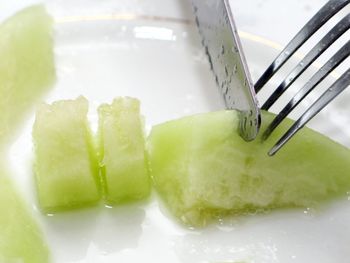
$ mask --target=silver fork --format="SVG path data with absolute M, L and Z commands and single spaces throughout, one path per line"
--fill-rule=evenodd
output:
M 271 78 L 296 51 L 321 27 L 332 17 L 343 8 L 350 3 L 350 0 L 331 0 L 326 3 L 294 37 L 281 52 L 254 85 L 257 94 Z M 348 14 L 334 26 L 306 55 L 273 92 L 269 98 L 263 103 L 262 110 L 268 110 L 302 73 L 330 46 L 342 35 L 350 28 L 350 14 Z M 326 77 L 349 56 L 350 50 L 350 40 L 348 40 L 311 78 L 294 96 L 273 120 L 268 126 L 264 132 L 262 138 L 266 140 L 274 130 L 301 101 Z M 313 103 L 277 142 L 268 153 L 271 157 L 299 131 L 310 120 L 336 97 L 350 85 L 350 67 Z

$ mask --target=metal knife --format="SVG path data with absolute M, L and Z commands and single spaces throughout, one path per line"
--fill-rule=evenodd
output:
M 196 18 L 196 22 L 202 39 L 202 43 L 208 56 L 209 62 L 217 83 L 222 93 L 225 103 L 227 109 L 235 109 L 239 111 L 239 132 L 242 138 L 248 141 L 252 140 L 257 136 L 260 125 L 260 113 L 253 84 L 250 75 L 231 10 L 229 0 L 191 0 Z

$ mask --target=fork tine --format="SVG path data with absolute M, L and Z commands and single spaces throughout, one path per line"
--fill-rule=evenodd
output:
M 308 94 L 334 69 L 346 59 L 350 54 L 350 40 L 345 45 L 322 66 L 311 78 L 296 94 L 280 112 L 273 120 L 266 129 L 263 134 L 261 138 L 265 141 L 274 130 L 286 117 Z
M 350 13 L 340 21 L 319 41 L 308 53 L 301 61 L 289 74 L 266 101 L 261 108 L 264 110 L 268 110 L 278 99 L 291 85 L 314 61 L 331 45 L 342 35 L 349 29 L 350 25 Z
M 294 37 L 281 52 L 277 57 L 267 69 L 258 80 L 255 85 L 255 90 L 257 94 L 261 89 L 269 80 L 284 63 L 290 58 L 301 45 L 307 40 L 324 24 L 340 10 L 350 2 L 350 0 L 330 0 L 320 9 Z
M 338 95 L 347 88 L 350 84 L 350 67 L 334 84 L 324 92 L 321 96 L 291 127 L 279 140 L 272 148 L 268 153 L 271 156 L 275 154 L 283 145 L 289 141 L 296 132 L 303 128 L 306 123 L 310 120 L 320 111 L 326 106 Z

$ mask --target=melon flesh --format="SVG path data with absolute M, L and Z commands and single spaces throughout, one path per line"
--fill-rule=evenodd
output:
M 147 168 L 147 163 L 145 159 L 145 143 L 142 118 L 140 114 L 140 102 L 136 99 L 128 97 L 124 98 L 116 98 L 112 104 L 104 104 L 99 107 L 99 129 L 98 133 L 99 145 L 99 160 L 100 162 L 105 202 L 111 205 L 124 202 L 146 198 L 150 193 L 150 181 Z
M 0 209 L 1 213 L 0 220 L 0 262 L 3 263 L 19 262 L 28 263 L 48 263 L 50 258 L 48 248 L 45 243 L 40 229 L 27 209 L 26 205 L 19 196 L 19 194 L 14 190 L 14 186 L 9 179 L 10 177 L 3 165 L 0 165 Z
M 288 119 L 278 128 L 268 140 L 262 143 L 260 137 L 252 142 L 245 142 L 237 133 L 238 114 L 233 111 L 222 111 L 187 117 L 155 126 L 148 139 L 148 145 L 151 175 L 153 179 L 155 187 L 172 212 L 184 223 L 194 226 L 203 226 L 214 218 L 221 217 L 228 214 L 244 213 L 248 211 L 281 207 L 304 207 L 315 206 L 321 201 L 344 194 L 350 189 L 350 150 L 311 129 L 305 128 L 301 131 L 272 158 L 267 155 L 268 150 L 287 129 L 293 123 Z M 263 123 L 269 123 L 273 116 L 265 112 L 263 116 Z
M 56 101 L 52 105 L 42 104 L 37 110 L 35 123 L 33 129 L 33 135 L 36 157 L 35 166 L 36 180 L 39 202 L 42 210 L 48 213 L 94 204 L 98 202 L 100 197 L 97 161 L 95 154 L 87 118 L 88 106 L 87 99 L 80 97 L 75 100 L 70 100 Z
M 54 80 L 53 42 L 52 37 L 52 20 L 42 6 L 32 6 L 18 13 L 0 25 L 0 125 L 0 145 L 7 143 L 14 133 L 14 129 L 23 119 L 23 115 L 44 92 L 50 87 Z M 1 155 L 0 176 L 0 263 L 20 262 L 25 263 L 49 263 L 49 252 L 39 227 L 32 216 L 27 205 L 16 190 L 10 179 L 11 177 L 3 164 L 6 157 Z M 7 149 L 2 149 L 4 153 Z
M 23 117 L 24 114 L 42 94 L 50 88 L 55 78 L 52 31 L 52 19 L 46 12 L 43 6 L 37 5 L 23 10 L 0 25 L 0 108 L 1 112 L 0 117 L 0 137 L 2 142 L 8 142 L 8 137 L 12 135 L 16 126 Z

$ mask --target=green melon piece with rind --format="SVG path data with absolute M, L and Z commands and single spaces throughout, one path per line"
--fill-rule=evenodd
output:
M 52 85 L 55 79 L 52 28 L 53 23 L 52 19 L 46 12 L 44 6 L 38 5 L 24 9 L 0 25 L 0 108 L 1 112 L 0 117 L 0 137 L 2 142 L 7 142 L 9 137 L 13 135 L 14 129 L 23 119 L 25 113 L 41 95 L 47 91 Z
M 38 108 L 33 129 L 33 136 L 36 156 L 35 167 L 36 181 L 39 203 L 43 211 L 50 213 L 95 204 L 100 200 L 100 189 L 99 185 L 97 161 L 91 134 L 87 119 L 88 103 L 85 98 L 80 97 L 75 100 L 68 100 L 56 101 L 51 105 L 43 104 Z
M 6 170 L 4 165 L 0 165 L 0 209 L 1 213 L 0 220 L 0 262 L 3 263 L 19 262 L 28 263 L 46 263 L 50 261 L 50 253 L 39 227 L 28 209 L 29 207 L 22 199 L 11 182 L 10 179 L 11 175 Z
M 270 148 L 293 122 L 287 119 L 272 135 L 265 143 L 259 138 L 252 142 L 245 142 L 237 133 L 238 114 L 233 111 L 222 111 L 187 117 L 155 126 L 148 139 L 148 146 L 151 174 L 155 187 L 174 215 L 178 217 L 183 223 L 194 226 L 203 226 L 215 218 L 227 215 L 280 207 L 314 207 L 322 201 L 331 199 L 346 193 L 350 188 L 350 150 L 311 129 L 305 128 L 301 131 L 274 157 L 270 157 L 266 154 Z M 263 123 L 269 123 L 272 119 L 272 114 L 263 112 Z
M 142 118 L 140 114 L 140 103 L 137 99 L 126 97 L 124 98 L 117 98 L 110 104 L 104 104 L 99 107 L 99 129 L 98 133 L 100 166 L 102 167 L 102 177 L 105 201 L 106 203 L 111 205 L 130 201 L 143 199 L 149 196 L 151 187 L 145 156 L 145 143 Z

